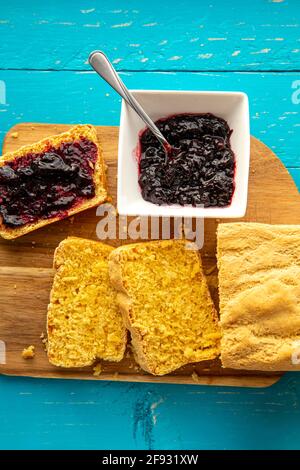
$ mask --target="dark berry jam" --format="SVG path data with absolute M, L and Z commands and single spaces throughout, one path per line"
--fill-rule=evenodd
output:
M 202 205 L 206 207 L 222 207 L 230 205 L 234 190 L 235 157 L 230 145 L 231 131 L 226 121 L 211 114 L 178 114 L 165 119 L 158 120 L 156 124 L 171 145 L 172 150 L 167 159 L 164 151 L 159 142 L 149 129 L 144 130 L 140 138 L 139 175 L 139 182 L 144 199 L 158 205 L 167 204 L 191 205 L 195 206 Z
M 8 163 L 0 168 L 0 213 L 4 225 L 8 227 L 18 227 L 35 222 L 39 219 L 47 219 L 55 217 L 65 217 L 69 209 L 74 207 L 84 200 L 95 196 L 95 188 L 93 176 L 94 168 L 97 158 L 97 148 L 95 144 L 84 137 L 76 141 L 62 144 L 58 148 L 50 147 L 42 153 L 29 153 Z

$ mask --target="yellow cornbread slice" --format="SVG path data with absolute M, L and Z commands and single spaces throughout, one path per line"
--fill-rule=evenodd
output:
M 225 223 L 218 226 L 218 256 L 219 278 L 221 341 L 221 359 L 224 367 L 239 369 L 275 371 L 300 369 L 300 225 L 272 225 L 257 223 Z
M 133 346 L 137 361 L 143 369 L 155 375 L 164 375 L 188 363 L 196 362 L 213 359 L 219 354 L 219 340 L 220 336 L 217 321 L 217 315 L 202 271 L 201 262 L 198 252 L 187 248 L 186 242 L 182 240 L 166 240 L 141 243 L 119 247 L 111 253 L 109 260 L 109 271 L 112 284 L 118 292 L 117 301 L 127 327 L 131 333 Z
M 56 271 L 48 309 L 47 327 L 48 333 L 48 358 L 53 365 L 65 367 L 81 367 L 91 365 L 97 359 L 116 361 L 122 360 L 126 344 L 126 332 L 121 315 L 118 311 L 115 292 L 110 284 L 108 270 L 108 258 L 113 248 L 102 243 L 73 237 L 69 237 L 60 244 L 55 253 L 54 264 Z

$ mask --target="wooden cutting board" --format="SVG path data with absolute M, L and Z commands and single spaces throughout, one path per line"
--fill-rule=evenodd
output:
M 222 368 L 218 360 L 183 367 L 174 373 L 163 377 L 154 377 L 140 370 L 136 365 L 129 350 L 122 363 L 103 363 L 103 373 L 98 377 L 94 377 L 92 368 L 76 369 L 60 369 L 49 364 L 40 336 L 45 330 L 47 305 L 53 277 L 52 263 L 54 250 L 61 240 L 70 235 L 88 238 L 96 240 L 96 226 L 99 219 L 96 215 L 96 209 L 91 209 L 76 216 L 51 225 L 13 241 L 0 240 L 0 363 L 0 373 L 10 375 L 44 377 L 167 383 L 245 386 L 261 387 L 268 386 L 280 379 L 281 373 L 241 372 Z M 251 161 L 248 210 L 244 221 L 275 223 L 300 224 L 300 202 L 299 193 L 289 173 L 270 149 L 257 139 L 251 138 Z M 66 131 L 70 125 L 23 123 L 11 128 L 4 140 L 3 153 L 14 150 L 23 145 L 30 144 L 47 136 Z M 109 192 L 115 204 L 116 200 L 118 128 L 98 126 L 97 130 L 104 149 L 104 155 L 108 168 L 108 178 Z M 202 253 L 204 267 L 214 301 L 218 306 L 217 287 L 217 274 L 215 254 L 216 244 L 216 230 L 219 220 L 209 219 L 205 221 L 205 241 Z M 36 357 L 31 360 L 24 360 L 21 356 L 22 349 L 32 344 L 36 346 Z M 118 240 L 107 241 L 114 246 L 121 244 Z M 6 361 L 3 356 L 4 347 L 6 351 Z

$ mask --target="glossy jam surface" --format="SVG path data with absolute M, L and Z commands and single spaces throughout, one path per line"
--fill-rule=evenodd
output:
M 8 163 L 0 168 L 0 212 L 4 225 L 8 227 L 18 227 L 35 222 L 40 219 L 47 219 L 55 217 L 65 217 L 68 210 L 86 199 L 94 197 L 95 193 L 95 188 L 93 176 L 97 155 L 97 148 L 94 143 L 83 138 L 77 141 L 62 144 L 57 148 L 49 147 L 46 152 L 34 154 L 29 153 Z
M 139 182 L 144 199 L 158 205 L 173 204 L 213 207 L 222 207 L 230 205 L 234 190 L 235 157 L 230 145 L 230 139 L 231 131 L 226 121 L 211 114 L 182 114 L 159 120 L 155 123 L 172 146 L 172 150 L 167 159 L 160 143 L 147 128 L 140 137 L 139 174 Z

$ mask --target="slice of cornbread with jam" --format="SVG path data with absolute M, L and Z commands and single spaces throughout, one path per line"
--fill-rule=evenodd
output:
M 105 175 L 105 168 L 101 147 L 98 141 L 95 128 L 90 125 L 77 125 L 64 133 L 46 138 L 32 145 L 24 146 L 18 150 L 4 154 L 0 160 L 0 236 L 7 239 L 13 239 L 39 228 L 104 202 L 107 198 Z
M 64 367 L 81 367 L 93 364 L 97 358 L 110 361 L 122 361 L 126 345 L 127 335 L 122 318 L 118 310 L 115 291 L 110 285 L 108 269 L 108 258 L 113 248 L 100 242 L 96 242 L 73 237 L 69 237 L 60 244 L 55 252 L 54 265 L 56 271 L 48 309 L 47 327 L 48 337 L 48 360 L 54 365 Z
M 117 301 L 127 327 L 130 331 L 137 362 L 145 370 L 155 375 L 164 375 L 186 364 L 196 362 L 213 359 L 219 355 L 219 341 L 220 337 L 217 314 L 210 295 L 202 269 L 199 253 L 183 240 L 166 240 L 126 245 L 118 248 L 110 254 L 109 269 L 112 284 L 118 292 Z

